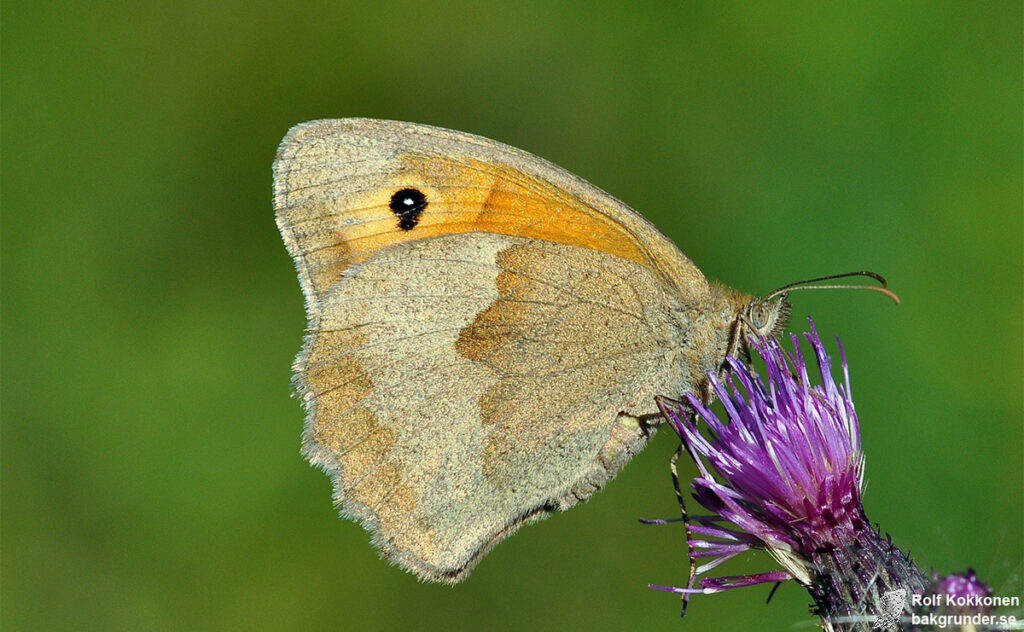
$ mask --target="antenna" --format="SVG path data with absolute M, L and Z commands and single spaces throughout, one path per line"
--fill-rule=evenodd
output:
M 791 291 L 817 289 L 859 289 L 879 292 L 891 298 L 897 304 L 901 303 L 898 295 L 887 289 L 887 283 L 884 277 L 871 271 L 856 271 L 802 280 L 782 286 L 766 295 L 762 300 L 767 301 L 774 297 Z M 804 285 L 813 283 L 849 277 L 867 277 L 880 282 L 882 286 L 829 284 L 821 285 Z

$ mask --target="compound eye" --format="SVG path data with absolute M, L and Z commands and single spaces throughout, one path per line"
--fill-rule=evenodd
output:
M 751 305 L 748 317 L 755 330 L 759 333 L 763 332 L 767 328 L 769 315 L 768 311 L 764 305 L 758 304 Z

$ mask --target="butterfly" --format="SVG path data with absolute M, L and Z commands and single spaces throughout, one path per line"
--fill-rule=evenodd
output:
M 276 222 L 298 269 L 309 325 L 293 379 L 307 413 L 303 437 L 303 455 L 330 475 L 341 515 L 361 521 L 384 557 L 426 580 L 453 583 L 463 580 L 490 549 L 521 526 L 588 499 L 642 449 L 661 421 L 654 396 L 680 397 L 690 391 L 711 399 L 707 375 L 744 350 L 750 336 L 777 336 L 784 328 L 790 308 L 784 292 L 757 298 L 712 282 L 655 226 L 614 197 L 539 157 L 479 136 L 413 123 L 355 118 L 306 122 L 293 128 L 283 140 L 273 167 Z

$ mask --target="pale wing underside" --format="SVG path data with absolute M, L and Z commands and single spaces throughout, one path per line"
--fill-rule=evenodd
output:
M 689 378 L 679 373 L 678 351 L 688 335 L 669 314 L 701 303 L 708 296 L 708 284 L 697 268 L 648 222 L 610 196 L 565 171 L 524 152 L 478 137 L 419 125 L 357 119 L 300 124 L 287 135 L 275 163 L 275 202 L 278 224 L 296 264 L 307 301 L 309 332 L 296 366 L 296 382 L 308 412 L 304 442 L 306 456 L 330 472 L 341 511 L 363 522 L 386 557 L 434 581 L 460 581 L 491 546 L 524 522 L 588 497 L 645 444 L 648 429 L 618 413 L 654 413 L 653 395 L 679 392 Z M 427 205 L 411 224 L 397 222 L 392 195 L 408 188 L 424 193 Z
M 298 383 L 309 411 L 304 444 L 307 456 L 331 473 L 342 512 L 363 521 L 386 556 L 430 579 L 458 581 L 494 543 L 528 520 L 586 498 L 620 468 L 645 442 L 649 430 L 618 412 L 653 413 L 653 395 L 666 391 L 673 379 L 663 361 L 672 333 L 664 320 L 644 309 L 645 301 L 667 301 L 657 279 L 638 265 L 577 247 L 492 234 L 470 233 L 396 245 L 349 270 L 324 298 L 319 331 L 311 332 L 298 366 Z

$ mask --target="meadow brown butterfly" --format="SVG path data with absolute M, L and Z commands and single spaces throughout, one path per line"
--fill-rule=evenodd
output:
M 610 195 L 543 159 L 485 138 L 424 125 L 368 119 L 310 121 L 294 127 L 282 141 L 273 169 L 276 221 L 297 268 L 310 321 L 293 379 L 307 412 L 302 453 L 331 476 L 339 512 L 362 523 L 385 558 L 429 580 L 453 583 L 462 580 L 491 548 L 522 525 L 587 499 L 641 450 L 660 421 L 655 395 L 680 398 L 689 391 L 709 396 L 707 375 L 746 347 L 749 335 L 774 336 L 784 328 L 789 308 L 784 291 L 759 299 L 708 281 L 698 268 L 648 221 Z

